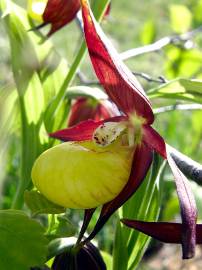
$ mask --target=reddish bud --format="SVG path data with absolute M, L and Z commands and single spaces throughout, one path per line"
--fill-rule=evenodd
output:
M 104 100 L 100 101 L 100 102 L 85 98 L 78 98 L 72 106 L 68 122 L 68 127 L 73 126 L 85 120 L 92 119 L 96 121 L 97 121 L 112 117 L 116 115 L 117 115 L 118 110 L 112 104 L 112 103 L 107 100 Z
M 77 13 L 80 8 L 80 1 L 78 0 L 48 0 L 45 10 L 43 14 L 43 20 L 45 24 L 51 24 L 51 29 L 48 34 L 49 37 L 51 35 L 55 32 L 70 22 L 74 19 Z

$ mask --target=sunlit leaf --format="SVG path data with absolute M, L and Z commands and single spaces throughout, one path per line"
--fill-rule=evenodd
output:
M 148 91 L 148 96 L 151 98 L 169 98 L 177 100 L 187 100 L 192 101 L 198 103 L 202 103 L 202 82 L 201 80 L 187 79 L 177 79 L 164 84 L 163 84 L 158 87 Z
M 180 5 L 174 4 L 170 6 L 170 14 L 172 27 L 176 33 L 182 33 L 188 31 L 191 25 L 192 19 L 192 15 L 190 11 L 186 6 L 182 5 Z
M 144 25 L 143 24 L 143 29 L 141 33 L 141 40 L 144 45 L 149 44 L 153 42 L 154 42 L 156 34 L 156 30 L 154 20 L 149 19 L 151 20 L 146 21 Z

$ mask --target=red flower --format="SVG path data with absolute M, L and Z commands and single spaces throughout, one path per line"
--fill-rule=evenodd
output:
M 96 74 L 99 80 L 109 97 L 125 115 L 121 117 L 116 117 L 99 121 L 90 120 L 82 122 L 70 128 L 50 134 L 50 136 L 66 141 L 75 141 L 92 140 L 93 134 L 96 129 L 105 122 L 114 122 L 127 121 L 134 133 L 138 130 L 140 131 L 137 146 L 134 155 L 129 181 L 117 197 L 103 206 L 98 220 L 93 230 L 89 236 L 85 241 L 91 240 L 102 227 L 113 213 L 135 192 L 143 180 L 149 168 L 152 161 L 152 152 L 155 151 L 163 157 L 167 159 L 175 179 L 181 209 L 182 223 L 181 230 L 176 233 L 179 239 L 176 239 L 182 244 L 183 252 L 183 258 L 189 258 L 193 256 L 195 247 L 196 237 L 196 220 L 197 214 L 195 202 L 187 180 L 175 163 L 170 154 L 170 149 L 163 139 L 151 126 L 154 120 L 154 117 L 150 103 L 147 98 L 143 89 L 134 76 L 121 60 L 118 54 L 109 41 L 98 24 L 96 22 L 90 10 L 87 0 L 81 0 L 85 37 L 91 60 Z M 86 210 L 83 226 L 80 235 L 80 241 L 95 209 Z M 128 221 L 123 221 L 127 224 L 131 223 Z

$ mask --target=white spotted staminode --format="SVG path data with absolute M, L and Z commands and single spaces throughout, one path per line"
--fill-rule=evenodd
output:
M 109 122 L 102 125 L 96 129 L 93 135 L 93 140 L 82 142 L 66 142 L 49 149 L 40 155 L 34 164 L 32 171 L 32 179 L 34 184 L 37 188 L 46 198 L 55 203 L 64 207 L 69 208 L 85 209 L 97 207 L 115 198 L 120 192 L 126 184 L 129 178 L 132 164 L 133 156 L 135 149 L 135 145 L 129 146 L 127 142 L 127 130 L 125 122 L 119 123 Z

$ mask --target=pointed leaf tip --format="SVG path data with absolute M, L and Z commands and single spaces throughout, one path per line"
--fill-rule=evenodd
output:
M 88 1 L 84 0 L 81 0 L 84 25 L 84 29 L 86 41 L 89 52 L 90 57 L 96 74 L 99 80 L 105 89 L 107 93 L 111 99 L 124 113 L 129 114 L 134 112 L 138 115 L 144 118 L 146 123 L 151 124 L 154 120 L 154 116 L 149 102 L 146 96 L 144 91 L 141 86 L 132 73 L 121 60 L 118 53 L 111 44 L 108 39 L 105 35 L 100 27 L 96 22 L 89 8 Z

